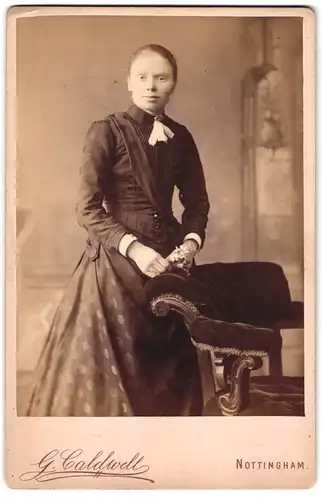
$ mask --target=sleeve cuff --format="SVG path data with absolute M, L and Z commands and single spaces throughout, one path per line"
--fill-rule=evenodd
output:
M 125 234 L 120 241 L 118 248 L 118 251 L 125 257 L 127 256 L 127 252 L 128 248 L 132 242 L 137 240 L 137 238 L 131 234 Z
M 189 233 L 185 236 L 184 240 L 192 239 L 196 241 L 198 245 L 198 251 L 201 247 L 202 243 L 202 241 L 200 237 L 197 233 Z

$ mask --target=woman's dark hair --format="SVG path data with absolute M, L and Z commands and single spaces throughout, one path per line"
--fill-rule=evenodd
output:
M 158 54 L 162 57 L 168 61 L 171 66 L 173 73 L 174 80 L 176 83 L 178 76 L 178 68 L 177 64 L 176 59 L 172 53 L 166 48 L 160 45 L 156 44 L 149 44 L 141 47 L 136 50 L 132 55 L 129 63 L 128 70 L 129 74 L 134 61 L 138 56 L 145 52 L 153 52 Z

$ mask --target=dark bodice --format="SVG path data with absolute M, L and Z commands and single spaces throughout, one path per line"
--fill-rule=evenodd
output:
M 106 187 L 106 197 L 109 203 L 118 204 L 131 209 L 140 210 L 152 207 L 144 192 L 138 183 L 123 139 L 116 128 L 114 131 L 115 145 L 115 160 L 110 169 L 111 174 L 110 181 Z M 172 200 L 175 183 L 174 177 L 176 169 L 173 144 L 165 143 L 158 143 L 154 146 L 149 145 L 148 140 L 152 130 L 153 124 L 153 119 L 143 123 L 136 122 L 137 129 L 140 131 L 152 173 L 159 191 L 162 196 L 162 206 L 167 207 L 167 211 L 171 211 Z
M 181 243 L 184 233 L 197 232 L 203 240 L 209 206 L 203 173 L 198 153 L 192 137 L 185 127 L 165 116 L 164 122 L 174 133 L 174 137 L 165 143 L 159 142 L 153 147 L 147 143 L 153 127 L 153 117 L 133 105 L 126 113 L 120 114 L 118 120 L 112 117 L 94 123 L 88 133 L 84 150 L 84 160 L 81 171 L 81 181 L 78 207 L 79 221 L 88 231 L 93 238 L 112 248 L 117 248 L 119 241 L 126 232 L 134 234 L 144 243 L 156 248 L 165 246 L 167 250 Z M 179 188 L 180 198 L 186 210 L 182 222 L 182 228 L 172 213 L 172 199 L 175 186 Z

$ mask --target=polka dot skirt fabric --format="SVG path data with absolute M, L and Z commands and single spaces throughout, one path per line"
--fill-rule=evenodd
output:
M 176 319 L 153 317 L 143 294 L 144 279 L 125 258 L 118 254 L 110 257 L 102 247 L 98 257 L 93 261 L 85 252 L 72 277 L 57 310 L 37 367 L 28 416 L 77 416 L 81 417 L 114 416 L 135 416 L 198 415 L 202 410 L 201 387 L 196 353 L 187 332 Z

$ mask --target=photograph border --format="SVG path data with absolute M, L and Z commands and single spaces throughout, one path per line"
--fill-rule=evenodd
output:
M 106 451 L 113 450 L 126 461 L 139 452 L 145 458 L 153 483 L 139 484 L 130 479 L 113 480 L 113 485 L 108 478 L 77 480 L 65 479 L 63 488 L 104 489 L 168 489 L 282 488 L 310 488 L 315 480 L 315 347 L 315 98 L 315 12 L 309 8 L 292 7 L 113 7 L 33 7 L 11 8 L 8 13 L 7 32 L 6 180 L 6 406 L 6 483 L 13 488 L 48 488 L 46 484 L 22 481 L 20 476 L 52 449 L 82 449 L 88 460 L 101 448 L 101 442 L 107 434 L 109 442 Z M 157 418 L 133 417 L 123 420 L 118 417 L 106 419 L 90 418 L 29 418 L 16 416 L 16 274 L 16 223 L 15 219 L 16 155 L 15 145 L 16 123 L 16 20 L 22 17 L 67 15 L 109 15 L 126 16 L 165 15 L 195 16 L 199 16 L 246 17 L 303 17 L 303 117 L 304 139 L 303 143 L 304 237 L 304 315 L 305 330 L 304 343 L 305 365 L 305 417 L 246 417 L 218 419 L 214 417 L 203 418 L 201 430 L 200 417 Z M 303 461 L 307 468 L 296 472 L 288 471 L 260 471 L 236 471 L 236 458 L 248 459 L 248 446 L 264 461 L 273 456 L 272 460 L 288 460 Z M 233 454 L 227 447 L 224 428 L 229 428 L 230 436 L 235 445 Z M 214 458 L 209 445 L 210 435 L 222 453 Z M 180 450 L 169 457 L 173 440 L 181 446 Z M 277 431 L 280 437 L 278 450 L 271 437 Z M 50 488 L 62 488 L 60 482 L 50 484 Z M 177 470 L 180 462 L 180 473 L 174 479 L 173 471 Z M 198 443 L 198 453 L 193 454 L 195 443 Z M 258 449 L 259 444 L 266 451 L 261 453 Z M 40 442 L 33 441 L 36 433 Z M 248 430 L 254 433 L 249 439 Z M 23 441 L 25 450 L 20 449 Z M 215 418 L 214 429 L 211 424 Z M 162 439 L 165 434 L 169 439 Z

